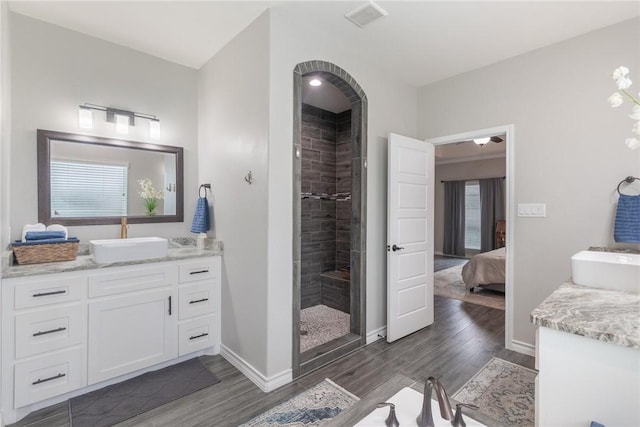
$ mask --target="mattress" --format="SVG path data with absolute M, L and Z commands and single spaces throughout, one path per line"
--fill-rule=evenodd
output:
M 505 261 L 506 251 L 504 247 L 492 251 L 481 253 L 472 257 L 463 267 L 462 272 L 462 277 L 467 289 L 470 290 L 475 287 L 480 286 L 486 286 L 495 289 L 504 290 L 505 276 Z

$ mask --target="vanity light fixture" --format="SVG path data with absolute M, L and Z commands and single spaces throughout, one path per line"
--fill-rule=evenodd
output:
M 154 115 L 108 107 L 87 103 L 79 106 L 78 118 L 79 122 L 78 124 L 80 128 L 89 129 L 93 127 L 92 110 L 104 111 L 106 115 L 105 120 L 110 123 L 115 123 L 115 129 L 117 133 L 123 134 L 127 134 L 129 126 L 135 126 L 135 119 L 140 118 L 150 120 L 149 133 L 150 138 L 156 139 L 160 139 L 160 120 Z
M 309 81 L 309 85 L 312 86 L 316 87 L 321 85 L 322 83 L 322 81 L 316 78 L 313 79 Z
M 483 138 L 479 138 L 473 139 L 474 143 L 480 146 L 482 146 L 486 144 L 490 141 L 490 137 L 485 137 Z
M 115 114 L 115 127 L 116 133 L 123 134 L 128 134 L 129 122 L 129 117 L 125 115 L 117 114 Z
M 149 124 L 149 134 L 150 138 L 157 139 L 161 138 L 160 137 L 160 121 L 156 119 L 150 119 Z
M 80 128 L 87 129 L 91 129 L 93 126 L 92 114 L 92 110 L 88 108 L 80 106 L 78 113 L 78 124 Z

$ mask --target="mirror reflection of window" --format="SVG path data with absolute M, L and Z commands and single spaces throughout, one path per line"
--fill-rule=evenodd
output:
M 52 217 L 127 216 L 128 164 L 118 164 L 94 163 L 60 159 L 51 159 L 50 166 L 51 205 Z
M 78 143 L 58 140 L 51 140 L 51 191 L 52 217 L 75 217 L 142 216 L 146 215 L 144 200 L 140 195 L 141 189 L 138 180 L 145 179 L 150 179 L 156 190 L 165 190 L 163 199 L 158 200 L 157 215 L 175 215 L 177 210 L 175 189 L 176 175 L 176 154 L 133 149 L 129 148 Z M 84 177 L 78 176 L 74 183 L 69 177 L 66 182 L 70 188 L 77 187 L 84 191 L 87 206 L 85 214 L 72 214 L 70 210 L 58 210 L 57 215 L 54 208 L 53 169 L 54 159 L 64 159 L 70 162 L 94 164 L 128 165 L 127 186 L 123 192 L 126 196 L 124 212 L 115 213 L 115 210 L 105 209 L 103 213 L 96 212 L 89 214 L 89 205 L 93 203 L 94 195 L 90 194 L 89 187 Z M 173 183 L 174 187 L 168 187 L 174 191 L 166 191 L 169 183 Z M 122 193 L 120 188 L 116 187 L 113 191 Z M 82 200 L 78 200 L 78 205 L 82 205 Z M 78 192 L 78 198 L 83 195 Z

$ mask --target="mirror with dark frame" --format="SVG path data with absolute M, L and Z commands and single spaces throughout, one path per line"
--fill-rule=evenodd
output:
M 45 224 L 57 223 L 64 225 L 90 225 L 119 224 L 122 217 L 127 217 L 129 223 L 183 222 L 183 148 L 53 131 L 38 129 L 37 134 L 38 189 L 38 221 Z

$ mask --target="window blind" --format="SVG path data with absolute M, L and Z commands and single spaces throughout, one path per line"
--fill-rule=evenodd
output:
M 128 165 L 99 164 L 85 162 L 61 160 L 52 160 L 50 168 L 51 206 L 52 217 L 123 216 L 127 216 L 127 203 Z
M 480 200 L 479 181 L 467 181 L 465 187 L 465 248 L 468 249 L 481 250 L 481 219 Z

